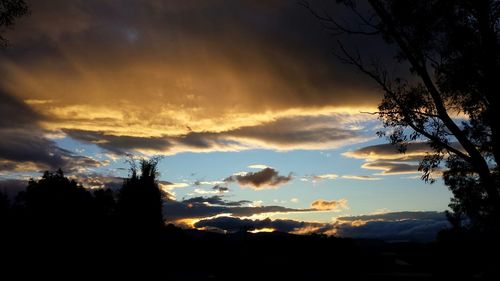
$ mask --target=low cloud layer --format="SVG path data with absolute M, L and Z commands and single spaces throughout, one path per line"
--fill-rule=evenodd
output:
M 200 196 L 184 199 L 180 201 L 172 200 L 166 200 L 164 204 L 164 213 L 166 221 L 173 222 L 188 219 L 201 219 L 214 216 L 229 215 L 233 217 L 249 217 L 254 215 L 270 213 L 302 213 L 324 211 L 335 211 L 343 208 L 347 208 L 347 200 L 343 199 L 330 201 L 320 200 L 314 201 L 310 208 L 294 208 L 272 205 L 266 206 L 256 205 L 252 202 L 247 200 L 231 201 L 225 199 L 220 195 L 215 195 L 207 197 Z
M 166 221 L 171 222 L 188 219 L 199 219 L 224 214 L 230 214 L 235 217 L 246 217 L 258 214 L 272 213 L 308 212 L 311 209 L 297 209 L 280 206 L 251 206 L 243 201 L 230 202 L 222 200 L 219 196 L 207 197 L 209 198 L 198 197 L 182 200 L 184 201 L 168 200 L 164 203 L 164 216 Z
M 370 238 L 388 240 L 400 240 L 431 241 L 435 239 L 438 232 L 451 226 L 443 212 L 397 212 L 381 214 L 350 217 L 341 217 L 337 218 L 337 223 L 335 229 L 336 235 L 344 237 L 363 238 Z
M 303 234 L 319 233 L 341 237 L 362 238 L 390 240 L 405 240 L 425 242 L 436 240 L 436 236 L 439 231 L 451 227 L 443 212 L 397 212 L 374 215 L 370 215 L 338 218 L 336 223 L 320 223 L 291 220 L 272 219 L 254 220 L 226 216 L 200 220 L 193 225 L 198 228 L 215 229 L 231 232 L 242 230 L 272 229 L 276 231 Z
M 337 220 L 343 222 L 350 222 L 361 221 L 365 222 L 372 221 L 390 221 L 395 222 L 403 220 L 429 220 L 438 221 L 442 220 L 446 218 L 443 212 L 427 211 L 416 212 L 407 211 L 402 212 L 391 212 L 376 214 L 369 215 L 351 216 L 338 217 Z

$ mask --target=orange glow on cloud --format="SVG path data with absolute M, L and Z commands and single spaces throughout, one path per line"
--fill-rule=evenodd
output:
M 254 233 L 269 232 L 273 232 L 276 230 L 272 228 L 260 228 L 262 229 L 257 229 L 249 231 L 249 232 Z
M 191 133 L 208 134 L 233 133 L 206 146 L 193 147 L 174 141 L 170 147 L 136 148 L 136 152 L 173 154 L 185 151 L 205 152 L 216 151 L 236 151 L 258 148 L 279 150 L 336 148 L 348 143 L 366 141 L 366 137 L 351 137 L 345 139 L 319 139 L 316 135 L 299 143 L 271 140 L 261 135 L 273 131 L 273 127 L 262 127 L 257 137 L 237 130 L 244 128 L 263 126 L 284 118 L 297 119 L 308 117 L 315 119 L 290 128 L 293 134 L 303 134 L 329 126 L 356 131 L 362 128 L 359 123 L 375 117 L 360 112 L 375 111 L 379 96 L 368 87 L 354 88 L 332 78 L 331 65 L 313 49 L 302 54 L 264 36 L 250 32 L 237 32 L 224 23 L 217 32 L 205 32 L 205 20 L 190 23 L 163 21 L 171 15 L 177 17 L 181 14 L 199 14 L 199 5 L 189 5 L 183 8 L 167 4 L 154 7 L 158 14 L 137 14 L 133 23 L 122 23 L 119 30 L 101 30 L 107 37 L 98 32 L 102 26 L 96 25 L 94 15 L 69 1 L 57 5 L 33 3 L 33 15 L 20 22 L 12 36 L 13 43 L 33 45 L 31 39 L 46 36 L 50 42 L 51 52 L 35 52 L 29 60 L 6 56 L 0 60 L 0 73 L 8 83 L 2 83 L 2 88 L 10 94 L 22 100 L 45 117 L 39 121 L 43 128 L 53 134 L 68 130 L 77 130 L 119 137 L 164 138 L 178 138 Z M 61 13 L 68 26 L 62 25 L 53 14 L 66 5 L 71 14 Z M 219 20 L 231 20 L 232 14 L 228 14 Z M 132 30 L 137 35 L 132 38 L 125 36 Z M 242 4 L 254 9 L 259 8 L 253 4 Z M 122 7 L 116 7 L 117 14 Z

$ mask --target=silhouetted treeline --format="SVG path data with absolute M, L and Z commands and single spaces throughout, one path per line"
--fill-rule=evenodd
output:
M 118 228 L 125 228 L 130 232 L 156 231 L 163 226 L 162 209 L 162 194 L 158 186 L 157 160 L 140 160 L 140 171 L 133 165 L 130 177 L 125 179 L 122 188 L 116 192 L 110 189 L 88 190 L 74 180 L 67 178 L 61 169 L 55 172 L 45 172 L 39 180 L 31 179 L 25 191 L 20 192 L 12 201 L 4 194 L 0 195 L 0 200 L 2 224 L 10 228 L 19 229 L 32 232 L 40 230 L 44 232 L 61 231 L 69 231 L 81 234 L 91 232 L 98 229 L 100 231 Z
M 151 261 L 150 257 L 160 254 L 161 247 L 158 247 L 159 236 L 165 231 L 162 215 L 162 194 L 158 185 L 157 159 L 139 161 L 139 168 L 133 165 L 128 178 L 124 179 L 121 189 L 114 191 L 110 189 L 87 189 L 75 181 L 65 176 L 62 170 L 54 172 L 45 172 L 39 180 L 31 179 L 25 191 L 20 192 L 15 198 L 9 198 L 5 193 L 0 193 L 0 241 L 2 241 L 0 265 L 35 267 L 42 272 L 56 273 L 52 266 L 81 270 L 86 262 L 90 262 L 95 266 L 119 265 L 128 269 L 128 262 L 133 270 L 142 261 L 144 266 Z M 136 254 L 145 256 L 134 261 L 131 256 Z M 17 273 L 24 273 L 19 268 Z
M 275 232 L 253 234 L 243 230 L 237 233 L 227 234 L 213 233 L 196 230 L 184 230 L 171 225 L 164 225 L 162 217 L 162 194 L 158 186 L 157 160 L 140 161 L 138 168 L 132 166 L 129 177 L 124 180 L 122 188 L 116 191 L 109 189 L 89 190 L 65 176 L 61 170 L 54 172 L 45 172 L 40 180 L 30 180 L 26 189 L 13 199 L 9 199 L 5 194 L 0 193 L 1 253 L 0 276 L 14 276 L 18 278 L 30 276 L 61 277 L 72 279 L 76 276 L 90 278 L 109 276 L 115 279 L 120 277 L 162 280 L 241 280 L 253 279 L 294 280 L 444 280 L 451 279 L 464 280 L 494 280 L 498 275 L 498 258 L 484 255 L 486 248 L 496 247 L 478 233 L 467 233 L 458 229 L 441 232 L 437 243 L 422 244 L 405 242 L 395 243 L 373 240 L 339 238 L 322 235 L 296 235 Z

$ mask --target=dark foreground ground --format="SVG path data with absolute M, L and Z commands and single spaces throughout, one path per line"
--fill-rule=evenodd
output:
M 123 230 L 119 233 L 93 231 L 93 233 L 71 233 L 71 231 L 19 233 L 14 237 L 3 237 L 0 269 L 4 280 L 18 280 L 26 276 L 33 280 L 49 280 L 53 279 L 78 280 L 122 279 L 131 280 L 496 280 L 498 257 L 487 257 L 481 246 L 475 242 L 453 241 L 425 244 L 406 242 L 385 242 L 376 240 L 344 239 L 317 235 L 301 236 L 282 233 L 249 233 L 221 234 L 168 227 L 160 232 L 149 233 Z

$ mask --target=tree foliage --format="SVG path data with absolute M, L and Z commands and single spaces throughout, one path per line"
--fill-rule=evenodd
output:
M 336 0 L 350 11 L 350 25 L 325 13 L 319 13 L 306 2 L 301 3 L 320 20 L 325 28 L 338 38 L 335 54 L 342 62 L 351 64 L 375 81 L 385 93 L 376 113 L 386 128 L 377 134 L 386 137 L 404 153 L 408 142 L 427 142 L 432 150 L 420 162 L 423 180 L 433 182 L 432 174 L 444 166 L 443 179 L 454 195 L 450 204 L 455 222 L 462 222 L 461 217 L 467 218 L 468 226 L 478 230 L 499 232 L 500 206 L 498 164 L 500 157 L 500 99 L 500 0 L 367 0 L 367 6 L 352 0 Z M 356 36 L 381 36 L 387 44 L 396 47 L 394 61 L 408 66 L 409 76 L 391 74 L 381 63 L 365 58 L 359 49 L 348 48 L 339 35 Z
M 92 222 L 94 213 L 92 201 L 92 194 L 76 182 L 65 177 L 63 171 L 59 169 L 57 172 L 45 172 L 40 180 L 35 180 L 31 179 L 25 192 L 22 192 L 18 195 L 17 202 L 22 207 L 25 214 L 29 221 L 36 225 L 51 228 L 64 226 L 65 228 L 80 225 L 82 226 Z
M 162 206 L 162 193 L 159 187 L 158 181 L 159 173 L 157 167 L 160 158 L 154 158 L 147 160 L 142 158 L 139 162 L 139 170 L 135 160 L 131 159 L 130 162 L 131 165 L 129 178 L 125 179 L 123 186 L 119 193 L 117 205 L 119 213 L 126 223 L 135 227 L 148 228 L 156 228 L 163 225 Z
M 107 188 L 91 190 L 84 187 L 76 181 L 64 175 L 61 169 L 54 172 L 47 171 L 38 179 L 31 179 L 25 191 L 19 192 L 12 203 L 7 194 L 0 192 L 0 224 L 5 224 L 14 229 L 25 229 L 32 232 L 44 232 L 49 231 L 53 233 L 70 231 L 79 235 L 96 231 L 103 232 L 127 229 L 135 233 L 141 232 L 145 234 L 158 232 L 164 225 L 162 210 L 162 193 L 158 185 L 158 174 L 157 166 L 159 158 L 139 160 L 140 170 L 137 169 L 135 161 L 131 163 L 131 174 L 125 179 L 121 188 L 117 191 Z
M 28 7 L 24 0 L 0 0 L 0 48 L 6 46 L 8 43 L 7 39 L 2 36 L 1 34 L 4 33 L 4 30 L 11 27 L 17 19 L 27 14 L 29 11 Z

